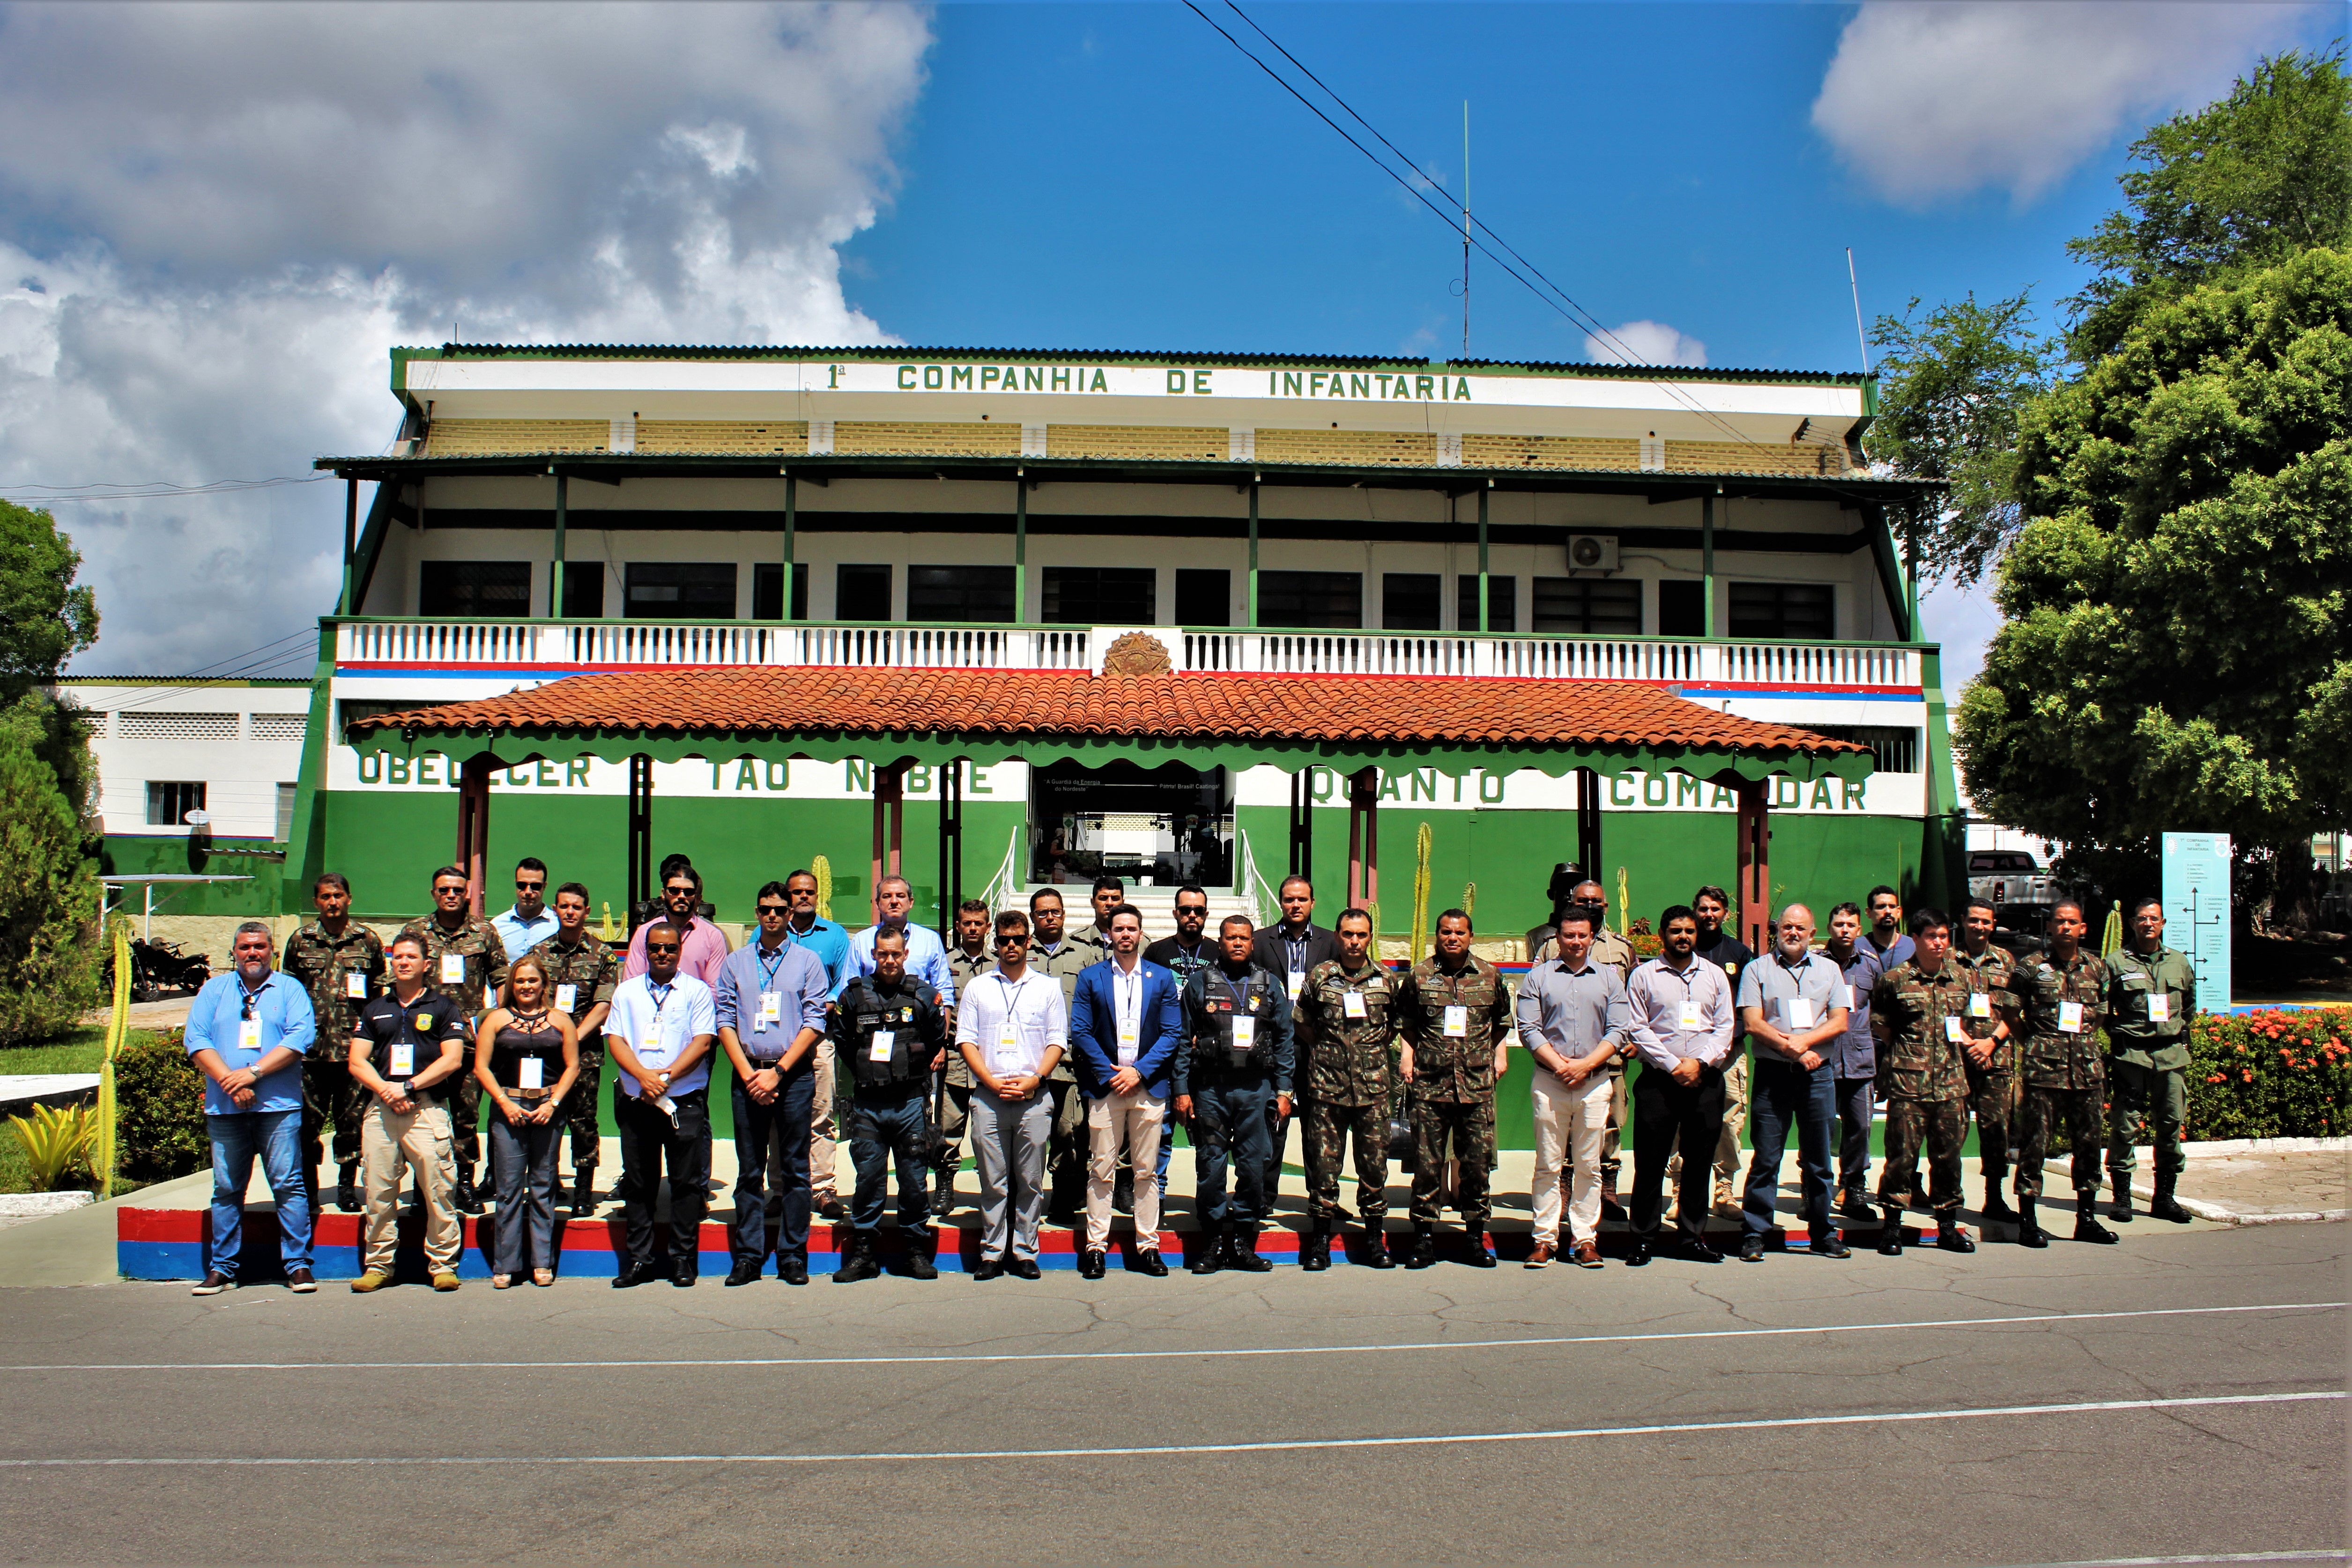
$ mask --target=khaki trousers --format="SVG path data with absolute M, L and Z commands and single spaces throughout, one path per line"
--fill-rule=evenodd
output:
M 1114 1187 L 1119 1156 L 1123 1149 L 1132 1165 L 1134 1224 L 1138 1247 L 1158 1249 L 1161 1197 L 1158 1166 L 1160 1130 L 1166 1118 L 1166 1101 L 1139 1089 L 1085 1101 L 1089 1140 L 1088 1180 L 1086 1211 L 1087 1249 L 1108 1251 Z
M 837 1198 L 836 1151 L 840 1131 L 838 1111 L 835 1102 L 836 1081 L 835 1044 L 829 1037 L 821 1037 L 814 1049 L 815 1059 L 808 1173 L 811 1199 L 816 1205 Z
M 376 1098 L 362 1129 L 364 1271 L 389 1275 L 394 1271 L 397 1246 L 398 1195 L 406 1172 L 414 1169 L 425 1208 L 425 1249 L 428 1268 L 435 1273 L 455 1271 L 462 1244 L 462 1224 L 451 1202 L 454 1168 L 452 1125 L 448 1105 L 438 1100 L 416 1100 L 413 1110 L 398 1114 Z
M 1560 1177 L 1564 1163 L 1571 1169 L 1571 1194 L 1567 1215 L 1570 1242 L 1596 1239 L 1601 1210 L 1601 1152 L 1612 1100 L 1622 1096 L 1622 1080 L 1604 1070 L 1591 1074 L 1572 1089 L 1538 1067 L 1532 1078 L 1532 1109 L 1536 1147 L 1533 1189 L 1533 1236 L 1535 1240 L 1558 1243 L 1562 1207 Z

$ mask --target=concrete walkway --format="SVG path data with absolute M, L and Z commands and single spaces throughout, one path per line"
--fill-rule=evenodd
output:
M 2347 1175 L 2352 1173 L 2352 1139 L 2323 1140 L 2250 1140 L 2186 1144 L 2189 1161 L 2176 1194 L 2184 1208 L 2202 1218 L 2234 1225 L 2336 1221 L 2352 1217 L 2347 1206 Z M 2141 1151 L 2133 1184 L 2135 1194 L 2148 1197 L 2153 1193 L 2152 1151 Z

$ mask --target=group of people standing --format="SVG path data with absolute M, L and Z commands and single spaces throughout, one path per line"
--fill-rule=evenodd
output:
M 1353 1157 L 1357 1261 L 1392 1268 L 1385 1198 L 1393 1122 L 1404 1123 L 1412 1174 L 1406 1268 L 1433 1265 L 1444 1210 L 1455 1211 L 1468 1263 L 1496 1266 L 1487 1240 L 1496 1091 L 1514 1044 L 1531 1053 L 1533 1267 L 1599 1267 L 1601 1218 L 1628 1219 L 1631 1267 L 1659 1254 L 1672 1184 L 1675 1254 L 1710 1262 L 1709 1214 L 1739 1217 L 1743 1260 L 1764 1258 L 1788 1136 L 1797 1134 L 1810 1252 L 1849 1256 L 1832 1213 L 1879 1223 L 1879 1251 L 1899 1253 L 1905 1206 L 1933 1208 L 1939 1247 L 1974 1250 L 1959 1217 L 1962 1140 L 1976 1116 L 1988 1217 L 2015 1221 L 2024 1246 L 2047 1246 L 2036 1212 L 2050 1129 L 2073 1141 L 2079 1240 L 2114 1240 L 2094 1215 L 2103 1099 L 2118 1217 L 2130 1219 L 2133 1131 L 2146 1120 L 2158 1146 L 2154 1215 L 2173 1220 L 2193 978 L 2151 899 L 2133 909 L 2127 949 L 2105 961 L 2084 950 L 2081 908 L 2057 906 L 2046 951 L 2021 962 L 1992 942 L 1992 907 L 1971 902 L 1960 928 L 1884 888 L 1832 910 L 1824 947 L 1804 906 L 1783 909 L 1761 958 L 1729 935 L 1720 888 L 1663 911 L 1659 956 L 1639 963 L 1593 881 L 1571 886 L 1515 995 L 1459 909 L 1437 917 L 1431 956 L 1400 973 L 1377 959 L 1370 913 L 1351 907 L 1322 929 L 1307 878 L 1285 879 L 1275 925 L 1228 915 L 1212 935 L 1205 890 L 1175 892 L 1175 934 L 1151 944 L 1117 879 L 1095 885 L 1090 926 L 1072 931 L 1059 890 L 1037 889 L 1025 913 L 964 902 L 950 945 L 908 919 L 913 889 L 894 876 L 876 889 L 877 921 L 855 935 L 816 913 L 817 880 L 804 870 L 760 889 L 753 936 L 730 952 L 688 861 L 664 862 L 663 909 L 618 950 L 588 930 L 589 891 L 522 860 L 512 909 L 488 921 L 472 916 L 462 870 L 434 875 L 434 911 L 385 942 L 351 918 L 349 883 L 330 872 L 277 966 L 267 925 L 239 928 L 234 973 L 211 981 L 192 1011 L 186 1044 L 205 1076 L 216 1165 L 212 1248 L 200 1294 L 234 1284 L 243 1188 L 258 1155 L 276 1195 L 288 1279 L 310 1289 L 310 1221 L 331 1131 L 338 1205 L 365 1213 L 362 1292 L 392 1282 L 401 1189 L 414 1181 L 435 1288 L 455 1290 L 463 1213 L 478 1212 L 480 1101 L 490 1100 L 493 1286 L 551 1282 L 560 1149 L 570 1135 L 574 1213 L 593 1209 L 600 1081 L 611 1060 L 625 1251 L 614 1285 L 696 1284 L 709 1184 L 711 1065 L 727 1057 L 737 1159 L 729 1283 L 805 1281 L 812 1216 L 851 1220 L 835 1280 L 877 1276 L 891 1173 L 908 1273 L 935 1278 L 936 1232 L 969 1139 L 981 1185 L 981 1279 L 1036 1276 L 1040 1223 L 1072 1224 L 1086 1278 L 1108 1271 L 1115 1209 L 1134 1216 L 1125 1266 L 1158 1277 L 1164 1183 L 1179 1121 L 1195 1148 L 1193 1273 L 1270 1268 L 1258 1248 L 1295 1123 L 1308 1191 L 1300 1266 L 1326 1269 L 1349 1216 L 1340 1188 Z M 1867 1190 L 1871 1124 L 1884 1103 L 1886 1152 L 1874 1205 Z M 856 1182 L 849 1205 L 831 1187 L 844 1119 Z M 1619 1156 L 1630 1111 L 1635 1166 L 1629 1204 L 1621 1194 Z M 656 1193 L 667 1178 L 667 1263 L 656 1258 Z M 1743 1118 L 1754 1145 L 1735 1204 Z M 2000 1196 L 2013 1163 L 2019 1207 Z

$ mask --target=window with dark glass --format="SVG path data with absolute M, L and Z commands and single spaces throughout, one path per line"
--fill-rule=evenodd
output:
M 1536 577 L 1533 581 L 1531 629 L 1538 633 L 1563 633 L 1583 635 L 1640 635 L 1643 629 L 1642 584 L 1638 579 Z
M 886 622 L 892 619 L 892 567 L 888 564 L 844 564 L 837 565 L 835 619 L 845 622 Z
M 602 562 L 566 563 L 563 574 L 562 617 L 569 619 L 602 618 L 604 613 L 606 568 Z
M 941 565 L 912 565 L 908 570 L 907 619 L 912 622 L 967 622 L 999 623 L 1014 619 L 1014 568 L 1011 566 Z
M 1658 632 L 1661 637 L 1704 637 L 1713 635 L 1706 624 L 1705 606 L 1705 585 L 1703 581 L 1661 580 L 1658 584 Z
M 1224 569 L 1178 569 L 1175 573 L 1175 624 L 1186 626 L 1218 627 L 1230 626 L 1233 615 L 1231 570 Z
M 1509 575 L 1490 574 L 1488 580 L 1488 630 L 1504 634 L 1517 631 L 1516 600 L 1517 577 Z M 1478 576 L 1473 573 L 1457 575 L 1457 629 L 1475 633 L 1478 628 Z
M 735 619 L 737 613 L 737 565 L 732 563 L 630 563 L 625 571 L 625 617 L 634 618 Z
M 1767 583 L 1734 583 L 1729 585 L 1729 634 L 1732 637 L 1778 639 L 1828 639 L 1834 636 L 1834 592 L 1828 584 Z
M 1441 628 L 1442 577 L 1436 574 L 1407 574 L 1391 573 L 1382 574 L 1382 630 L 1437 630 Z
M 1264 626 L 1337 629 L 1362 627 L 1362 574 L 1355 573 L 1261 571 L 1258 575 L 1258 624 Z
M 420 563 L 418 614 L 426 616 L 477 616 L 522 618 L 530 616 L 531 565 L 529 562 L 427 561 Z
M 1156 570 L 1146 568 L 1047 567 L 1042 573 L 1041 619 L 1047 624 L 1148 626 L 1156 624 Z
M 755 563 L 752 596 L 752 616 L 754 620 L 774 621 L 783 619 L 782 600 L 783 566 L 781 563 Z M 808 565 L 804 563 L 795 563 L 793 566 L 791 618 L 797 621 L 807 619 L 808 588 Z
M 148 825 L 183 826 L 187 812 L 205 810 L 207 786 L 205 782 L 151 782 L 146 784 Z

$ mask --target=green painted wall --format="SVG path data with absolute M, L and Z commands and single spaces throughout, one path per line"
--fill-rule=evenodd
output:
M 278 912 L 281 899 L 282 861 L 276 858 L 234 853 L 235 848 L 277 848 L 267 840 L 215 840 L 209 853 L 194 848 L 186 836 L 109 835 L 103 841 L 100 861 L 101 873 L 120 876 L 194 874 L 250 877 L 247 882 L 158 886 L 153 892 L 157 915 L 257 917 Z M 144 910 L 144 889 L 134 887 L 122 889 L 118 902 L 133 914 Z

